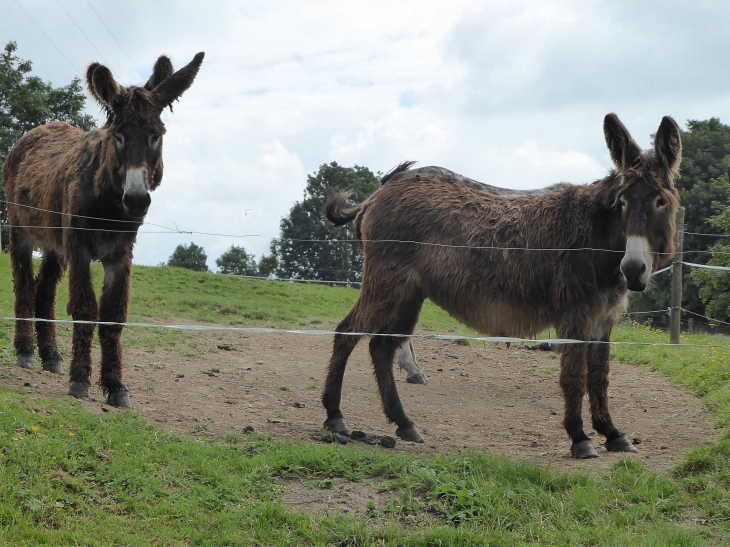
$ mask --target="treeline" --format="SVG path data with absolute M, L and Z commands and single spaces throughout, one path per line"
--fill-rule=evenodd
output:
M 258 261 L 241 246 L 232 246 L 215 261 L 219 271 L 227 274 L 269 276 L 298 279 L 359 282 L 362 277 L 362 254 L 359 243 L 355 242 L 354 226 L 333 227 L 324 220 L 323 211 L 327 199 L 332 193 L 346 189 L 352 192 L 352 199 L 356 202 L 364 200 L 380 186 L 379 177 L 364 166 L 344 167 L 333 162 L 321 166 L 316 174 L 308 176 L 303 198 L 292 207 L 289 213 L 280 223 L 280 236 L 271 242 L 269 254 L 262 256 Z M 179 245 L 166 264 L 201 271 L 207 271 L 207 257 L 203 249 L 194 243 L 188 245 Z
M 359 282 L 362 276 L 362 255 L 359 244 L 355 242 L 352 224 L 337 228 L 328 226 L 322 214 L 327 197 L 336 191 L 349 189 L 354 202 L 362 201 L 379 187 L 379 177 L 364 166 L 344 167 L 334 162 L 321 166 L 317 172 L 307 177 L 303 199 L 296 203 L 280 224 L 280 236 L 271 242 L 269 253 L 257 259 L 242 247 L 233 246 L 216 260 L 217 271 L 230 274 L 272 276 L 287 278 Z M 686 262 L 730 266 L 730 230 L 730 127 L 716 118 L 705 120 L 688 120 L 682 133 L 683 158 L 677 183 L 686 212 L 684 245 Z M 0 168 L 14 142 L 28 129 L 55 120 L 61 120 L 85 129 L 93 127 L 94 119 L 83 113 L 85 99 L 79 79 L 75 77 L 67 86 L 55 87 L 31 75 L 32 64 L 16 56 L 16 43 L 9 42 L 0 55 Z M 683 308 L 724 321 L 730 321 L 730 275 L 726 272 L 686 269 L 683 284 Z M 655 278 L 654 286 L 648 292 L 631 294 L 631 311 L 668 309 L 670 276 L 663 273 Z M 193 243 L 179 246 L 166 264 L 207 271 L 207 258 L 203 249 Z M 0 179 L 0 231 L 2 244 L 7 244 L 7 211 Z

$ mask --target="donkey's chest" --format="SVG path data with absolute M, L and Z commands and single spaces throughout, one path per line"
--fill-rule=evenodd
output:
M 89 238 L 87 243 L 87 247 L 92 259 L 97 260 L 102 260 L 115 257 L 124 254 L 131 253 L 136 239 L 136 234 L 101 233 Z

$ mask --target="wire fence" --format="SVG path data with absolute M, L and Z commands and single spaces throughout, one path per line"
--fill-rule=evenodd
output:
M 289 334 L 309 336 L 385 337 L 391 338 L 436 340 L 449 341 L 469 341 L 486 343 L 535 344 L 549 344 L 554 346 L 596 344 L 615 346 L 674 347 L 713 348 L 728 348 L 726 344 L 698 344 L 692 343 L 679 345 L 669 343 L 635 342 L 589 340 L 554 338 L 540 339 L 516 337 L 472 336 L 451 334 L 429 333 L 409 334 L 358 332 L 341 332 L 329 330 L 311 329 L 286 329 L 259 327 L 237 327 L 217 325 L 183 324 L 162 324 L 131 322 L 114 322 L 54 319 L 31 318 L 0 317 L 0 321 L 9 322 L 21 321 L 35 323 L 48 323 L 70 325 L 77 325 L 112 326 L 195 332 L 229 332 L 255 334 Z

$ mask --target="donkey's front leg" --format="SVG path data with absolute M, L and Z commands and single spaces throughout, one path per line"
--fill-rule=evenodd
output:
M 102 292 L 100 311 L 100 322 L 126 323 L 130 288 L 132 260 L 130 252 L 101 261 L 104 267 L 104 280 Z M 120 340 L 123 327 L 119 325 L 99 325 L 99 334 L 102 358 L 101 367 L 101 374 L 99 382 L 103 391 L 107 396 L 107 403 L 113 406 L 123 408 L 132 408 L 128 390 L 122 382 L 122 349 Z
M 610 346 L 606 343 L 599 344 L 589 344 L 587 352 L 587 365 L 588 389 L 593 427 L 598 433 L 606 437 L 605 447 L 608 451 L 627 452 L 637 452 L 637 450 L 624 434 L 613 423 L 608 408 L 609 362 Z M 611 326 L 594 336 L 594 340 L 599 340 L 607 343 L 610 339 Z
M 73 244 L 69 246 L 74 250 L 69 257 L 69 299 L 67 311 L 72 317 L 74 321 L 97 321 L 98 309 L 92 282 L 90 266 L 90 255 L 81 245 Z M 91 363 L 91 348 L 95 324 L 80 324 L 76 323 L 73 330 L 72 349 L 72 358 L 70 370 L 70 378 L 69 395 L 84 400 L 88 400 L 88 390 L 90 385 Z
M 586 347 L 581 344 L 569 344 L 564 347 L 561 358 L 560 385 L 563 393 L 565 409 L 564 426 L 572 441 L 571 453 L 574 458 L 582 459 L 598 457 L 598 454 L 586 435 L 583 428 L 582 411 L 582 403 L 586 388 Z

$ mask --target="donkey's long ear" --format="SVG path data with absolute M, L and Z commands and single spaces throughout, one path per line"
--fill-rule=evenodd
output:
M 173 66 L 170 60 L 167 56 L 163 55 L 158 58 L 153 69 L 153 73 L 143 87 L 151 92 L 156 87 L 164 80 L 173 74 L 174 71 Z
M 177 100 L 192 84 L 198 72 L 204 57 L 204 52 L 199 52 L 190 63 L 165 79 L 151 91 L 152 92 L 158 105 L 163 109 L 171 105 L 173 101 Z
M 678 172 L 681 159 L 682 149 L 680 129 L 677 123 L 671 117 L 664 116 L 655 137 L 655 153 L 658 160 L 666 170 L 671 182 L 674 175 Z
M 93 81 L 93 73 L 97 68 L 102 66 L 99 62 L 94 62 L 89 65 L 86 72 L 86 84 L 90 94 L 94 100 L 102 106 L 106 106 L 103 102 L 101 98 L 96 91 Z
M 610 154 L 615 166 L 620 173 L 632 167 L 643 151 L 633 139 L 626 128 L 614 113 L 609 113 L 604 120 L 604 133 L 606 141 Z
M 87 81 L 87 85 L 92 96 L 101 106 L 108 110 L 111 108 L 114 101 L 118 96 L 120 92 L 120 87 L 114 79 L 110 70 L 106 67 L 98 63 L 93 63 L 88 67 L 86 77 Z

